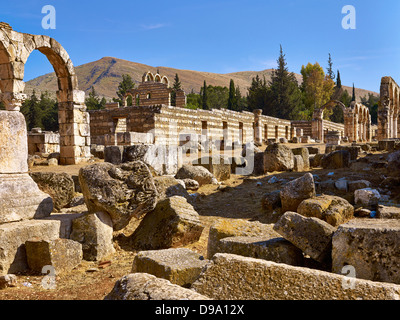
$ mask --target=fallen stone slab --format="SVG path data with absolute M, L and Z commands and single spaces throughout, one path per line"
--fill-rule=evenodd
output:
M 103 212 L 99 212 L 95 213 L 88 213 L 72 221 L 72 232 L 69 238 L 82 244 L 83 259 L 89 261 L 99 261 L 113 254 L 115 251 L 113 244 L 113 230 L 112 221 L 109 215 Z
M 40 190 L 50 195 L 53 200 L 54 207 L 54 211 L 58 212 L 69 204 L 74 197 L 75 189 L 74 181 L 70 175 L 66 173 L 44 172 L 33 172 L 29 174 L 37 184 Z
M 257 221 L 253 222 L 241 219 L 231 219 L 221 218 L 211 226 L 209 230 L 209 234 L 207 252 L 207 256 L 209 260 L 218 252 L 223 252 L 223 246 L 220 240 L 230 237 L 259 237 L 257 236 L 267 237 L 271 239 L 280 238 L 279 234 L 273 230 L 273 224 L 263 224 Z
M 335 151 L 331 153 L 325 155 L 321 160 L 321 166 L 325 169 L 337 169 L 350 167 L 350 163 L 351 157 L 350 152 L 346 150 L 341 150 L 339 151 Z
M 286 212 L 274 226 L 274 230 L 278 233 L 285 239 L 289 241 L 313 259 L 321 263 L 327 262 L 331 258 L 332 240 L 332 236 L 336 229 L 332 226 L 324 221 L 317 218 L 305 217 L 294 212 Z
M 178 171 L 176 175 L 175 176 L 176 179 L 190 179 L 194 180 L 198 182 L 200 186 L 210 184 L 214 184 L 218 181 L 217 180 L 211 172 L 205 168 L 201 166 L 185 165 L 183 165 Z
M 298 207 L 297 212 L 301 215 L 307 217 L 314 217 L 325 221 L 331 225 L 335 227 L 348 221 L 354 218 L 354 207 L 345 199 L 340 197 L 328 195 L 323 195 L 321 196 L 315 197 L 302 201 Z
M 62 213 L 55 213 L 46 218 L 43 219 L 46 220 L 51 220 L 58 221 L 60 226 L 59 231 L 59 237 L 65 239 L 70 239 L 70 237 L 72 230 L 72 224 L 73 220 L 83 216 L 86 213 L 64 213 L 60 212 Z
M 33 239 L 25 242 L 28 265 L 31 271 L 41 273 L 44 266 L 52 266 L 57 275 L 71 270 L 81 263 L 83 256 L 81 244 L 75 241 L 67 239 L 43 240 L 33 240 Z
M 208 260 L 205 260 L 201 255 L 186 248 L 174 248 L 176 249 L 171 249 L 147 251 L 140 251 L 135 257 L 132 269 L 132 273 L 144 273 L 151 274 L 159 278 L 167 279 L 174 284 L 185 287 L 189 287 L 198 277 L 202 271 Z
M 0 225 L 0 275 L 4 275 L 10 273 L 24 272 L 29 269 L 27 261 L 25 246 L 25 242 L 34 237 L 39 237 L 43 240 L 54 240 L 59 238 L 60 228 L 60 222 L 55 220 L 25 220 L 27 221 L 14 222 Z
M 346 266 L 352 266 L 356 273 L 356 278 L 400 284 L 400 220 L 394 219 L 355 219 L 345 224 L 340 225 L 333 236 L 332 245 L 332 272 L 339 273 Z
M 15 287 L 17 284 L 17 276 L 13 274 L 9 274 L 1 276 L 0 277 L 0 290 L 11 287 Z
M 164 199 L 168 197 L 176 196 L 180 196 L 186 198 L 190 197 L 188 192 L 187 192 L 185 183 L 180 182 L 180 180 L 176 179 L 172 176 L 159 176 L 152 179 L 154 179 L 154 183 L 158 193 L 159 197 L 159 199 Z
M 227 253 L 267 260 L 296 266 L 304 266 L 304 258 L 301 250 L 299 249 L 290 242 L 281 237 L 272 238 L 268 236 L 244 237 L 230 237 L 221 239 L 218 246 L 219 252 L 217 253 Z
M 122 146 L 105 146 L 104 151 L 104 161 L 115 165 L 118 165 L 122 163 L 122 159 L 124 147 Z
M 303 200 L 317 196 L 316 195 L 315 185 L 312 173 L 307 173 L 307 174 L 284 185 L 280 193 L 281 200 L 282 206 L 282 213 L 287 211 L 291 211 L 296 212 L 298 207 Z
M 371 183 L 369 181 L 365 180 L 358 180 L 354 181 L 348 181 L 349 192 L 353 192 L 353 194 L 356 190 L 361 189 L 369 188 L 371 185 Z
M 360 189 L 355 191 L 354 194 L 354 198 L 355 204 L 361 206 L 365 208 L 374 208 L 378 205 L 379 201 L 381 198 L 381 196 L 378 190 L 370 188 L 366 188 L 364 189 Z
M 300 155 L 302 157 L 303 163 L 303 170 L 301 171 L 308 171 L 310 168 L 310 154 L 309 149 L 305 147 L 300 147 L 302 148 L 296 148 L 292 149 L 293 154 L 296 156 L 296 155 Z
M 400 219 L 400 208 L 398 207 L 391 207 L 380 205 L 379 205 L 377 210 L 377 214 L 376 217 L 380 219 Z
M 205 270 L 191 288 L 200 294 L 219 300 L 361 300 L 400 300 L 400 286 L 392 284 L 375 282 L 351 278 L 346 276 L 313 269 L 292 266 L 259 259 L 245 257 L 229 254 L 216 254 Z
M 284 145 L 276 143 L 269 145 L 266 149 L 264 153 L 264 172 L 285 171 L 289 171 L 293 169 L 294 165 L 294 155 L 291 149 Z
M 224 181 L 230 179 L 231 173 L 231 159 L 227 157 L 219 155 L 213 155 L 215 156 L 203 157 L 198 159 L 192 162 L 193 166 L 201 166 L 205 168 L 219 181 Z
M 135 162 L 125 163 L 117 166 L 110 163 L 98 163 L 81 168 L 79 172 L 79 178 L 82 191 L 88 209 L 90 213 L 103 212 L 108 213 L 112 219 L 114 230 L 117 231 L 126 227 L 133 218 L 140 219 L 149 212 L 154 209 L 158 199 L 158 194 L 153 177 L 147 165 L 139 160 Z
M 194 291 L 174 284 L 165 279 L 158 278 L 152 275 L 144 273 L 134 273 L 125 276 L 118 280 L 112 290 L 103 300 L 155 300 L 159 301 L 164 300 L 209 300 L 211 299 Z
M 152 250 L 174 248 L 187 245 L 198 241 L 203 231 L 204 227 L 200 222 L 198 213 L 194 209 L 192 205 L 188 203 L 184 197 L 174 196 L 158 202 L 154 210 L 146 215 L 130 238 L 131 244 L 135 249 Z

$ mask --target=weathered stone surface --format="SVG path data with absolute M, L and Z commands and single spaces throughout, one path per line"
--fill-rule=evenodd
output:
M 265 173 L 264 158 L 264 152 L 258 152 L 256 153 L 255 153 L 253 158 L 249 158 L 250 161 L 252 161 L 253 171 L 252 173 L 255 175 L 262 175 Z
M 81 213 L 64 213 L 62 212 L 58 214 L 53 214 L 48 217 L 44 218 L 46 220 L 53 220 L 58 222 L 59 224 L 59 237 L 65 239 L 69 239 L 72 232 L 72 221 L 86 214 L 85 212 Z
M 332 254 L 332 272 L 340 273 L 344 266 L 349 265 L 355 268 L 357 278 L 378 281 L 400 284 L 400 220 L 394 219 L 356 219 L 340 226 L 334 234 L 332 243 L 333 247 Z
M 220 300 L 356 300 L 360 299 L 367 300 L 396 300 L 400 298 L 400 286 L 392 284 L 371 282 L 366 280 L 354 279 L 354 286 L 348 286 L 349 277 L 318 270 L 298 267 L 257 259 L 228 254 L 216 254 L 198 280 L 192 285 L 192 289 L 201 294 Z
M 109 163 L 101 163 L 95 164 L 81 168 L 79 174 L 79 178 L 82 191 L 89 212 L 105 212 L 109 214 L 113 223 L 114 230 L 120 230 L 126 226 L 132 218 L 140 219 L 149 212 L 154 209 L 157 201 L 158 193 L 151 173 L 147 165 L 140 161 L 127 163 L 116 166 Z
M 0 174 L 5 174 L 24 173 L 28 172 L 27 156 L 28 156 L 27 132 L 25 119 L 23 114 L 19 112 L 14 112 L 4 111 L 0 110 L 0 145 L 2 146 L 0 149 Z
M 315 186 L 313 176 L 311 173 L 307 173 L 307 174 L 284 185 L 280 193 L 281 200 L 282 204 L 282 213 L 288 211 L 292 211 L 296 212 L 299 205 L 303 200 L 311 198 L 316 195 Z
M 190 179 L 183 179 L 182 181 L 184 182 L 186 190 L 195 191 L 197 191 L 198 190 L 200 186 L 198 182 L 196 180 Z
M 53 200 L 49 195 L 41 191 L 31 177 L 27 174 L 0 174 L 0 223 L 12 222 L 34 218 L 37 219 L 46 217 L 50 215 L 53 209 Z
M 400 171 L 400 151 L 390 153 L 387 159 L 388 161 L 387 170 L 388 168 L 388 174 L 394 176 L 398 175 Z
M 210 157 L 203 157 L 196 160 L 191 163 L 195 166 L 201 166 L 205 168 L 219 181 L 224 181 L 230 179 L 231 173 L 231 163 L 229 158 L 219 155 L 215 155 Z
M 378 190 L 370 188 L 366 188 L 364 189 L 360 189 L 355 191 L 354 194 L 354 200 L 356 205 L 359 205 L 366 208 L 375 208 L 378 204 L 381 197 L 381 196 Z
M 164 199 L 158 202 L 156 208 L 151 212 L 146 215 L 131 237 L 131 244 L 135 249 L 152 250 L 174 248 L 187 245 L 194 242 L 198 241 L 204 228 L 200 222 L 198 214 L 185 198 L 177 196 Z
M 108 214 L 101 212 L 96 213 L 89 213 L 77 218 L 72 221 L 72 232 L 69 238 L 82 244 L 83 255 L 83 259 L 89 261 L 99 261 L 111 255 L 115 252 L 113 245 L 113 230 L 112 221 Z
M 224 238 L 219 241 L 218 253 L 227 253 L 267 260 L 297 266 L 302 266 L 304 262 L 304 258 L 301 250 L 288 241 L 281 237 L 272 238 L 268 236 L 245 237 L 241 236 Z
M 308 217 L 314 217 L 325 221 L 331 225 L 335 227 L 348 221 L 354 218 L 354 208 L 347 200 L 340 197 L 327 195 L 323 195 L 321 196 L 315 197 L 302 201 L 298 207 L 297 212 L 303 216 Z
M 350 152 L 346 150 L 339 150 L 341 151 L 336 151 L 325 155 L 321 160 L 321 166 L 325 169 L 338 169 L 343 168 L 350 167 Z
M 335 182 L 335 188 L 340 191 L 345 192 L 347 192 L 349 188 L 348 184 L 348 180 L 347 182 L 346 178 L 342 178 L 336 181 Z
M 329 224 L 317 218 L 308 218 L 294 212 L 286 212 L 274 226 L 274 230 L 280 234 L 284 238 L 292 243 L 306 254 L 315 260 L 322 263 L 327 261 L 330 258 L 332 245 L 332 238 L 333 234 L 336 229 Z
M 42 268 L 49 265 L 54 267 L 56 274 L 60 274 L 64 272 L 69 271 L 81 263 L 83 256 L 81 243 L 68 239 L 56 239 L 54 240 L 28 240 L 25 244 L 28 265 L 31 270 L 40 273 L 42 272 Z
M 175 175 L 180 167 L 180 162 L 181 148 L 176 146 L 158 145 L 151 144 L 153 145 L 141 145 L 125 146 L 123 150 L 122 162 L 126 162 L 141 161 L 154 170 L 157 175 Z
M 180 196 L 186 198 L 188 198 L 189 195 L 187 191 L 186 192 L 185 184 L 180 183 L 178 179 L 176 179 L 172 176 L 159 176 L 153 178 L 159 197 L 159 199 L 163 199 L 169 197 L 176 196 Z
M 43 240 L 54 240 L 59 238 L 60 226 L 60 221 L 38 220 L 26 220 L 28 221 L 13 222 L 0 225 L 0 275 L 4 275 L 10 273 L 24 272 L 28 270 L 25 246 L 26 241 L 36 236 Z
M 262 207 L 264 210 L 270 212 L 275 210 L 281 208 L 282 204 L 281 205 L 280 190 L 276 190 L 265 194 L 264 194 L 261 201 Z
M 3 289 L 10 287 L 15 287 L 17 284 L 17 276 L 13 274 L 8 274 L 6 275 L 0 276 L 0 290 Z
M 172 283 L 185 287 L 189 287 L 198 277 L 202 271 L 208 260 L 205 260 L 202 256 L 197 253 L 185 248 L 173 248 L 175 249 L 170 249 L 150 251 L 143 251 L 138 253 L 135 257 L 132 269 L 132 273 L 138 273 L 136 272 L 151 274 L 159 278 L 167 279 Z
M 106 146 L 104 149 L 104 161 L 110 163 L 117 165 L 121 164 L 122 162 L 123 150 L 124 150 L 123 146 Z
M 379 205 L 377 210 L 377 214 L 376 217 L 380 219 L 400 219 L 400 208 L 398 207 L 391 207 L 380 205 Z
M 303 159 L 300 155 L 295 155 L 294 158 L 294 164 L 293 171 L 296 172 L 301 172 L 305 171 L 305 167 Z
M 201 166 L 183 165 L 178 171 L 176 175 L 175 176 L 176 179 L 192 179 L 198 182 L 200 186 L 215 183 L 216 178 L 214 176 L 210 171 L 205 168 Z
M 368 188 L 372 185 L 371 184 L 369 181 L 365 180 L 358 180 L 354 181 L 349 181 L 348 184 L 349 189 L 348 190 L 349 192 L 353 192 L 359 189 L 363 189 Z
M 75 191 L 75 187 L 74 182 L 71 176 L 66 173 L 44 172 L 33 172 L 29 174 L 37 184 L 40 190 L 50 195 L 53 200 L 54 205 L 54 209 L 57 213 L 63 208 L 67 206 L 73 198 Z
M 304 171 L 308 171 L 310 168 L 310 162 L 309 160 L 310 156 L 309 149 L 305 147 L 300 147 L 302 148 L 296 148 L 292 149 L 293 154 L 296 156 L 296 155 L 300 155 L 302 157 L 304 166 L 303 169 Z
M 310 166 L 316 168 L 321 166 L 322 160 L 325 156 L 325 154 L 319 153 L 314 155 L 316 156 L 310 157 Z
M 105 298 L 105 300 L 158 300 L 156 301 L 165 300 L 210 300 L 209 298 L 194 291 L 189 289 L 183 288 L 177 285 L 171 284 L 168 280 L 159 278 L 149 274 L 143 273 L 133 273 L 125 276 L 118 280 L 110 293 Z
M 250 143 L 246 143 L 243 147 L 241 154 L 242 157 L 248 157 L 253 155 L 253 154 L 261 152 L 261 150 L 252 142 L 248 142 Z
M 256 237 L 258 236 L 267 237 L 271 239 L 278 238 L 281 236 L 273 230 L 273 224 L 263 224 L 257 221 L 251 222 L 246 220 L 238 219 L 229 219 L 221 218 L 210 227 L 209 234 L 207 252 L 207 256 L 210 260 L 216 252 L 222 252 L 222 249 L 220 240 L 230 237 L 236 237 L 240 236 L 245 237 Z
M 268 172 L 281 171 L 289 171 L 293 169 L 294 165 L 294 155 L 290 148 L 284 145 L 280 144 L 273 144 L 268 146 L 264 153 L 264 171 Z

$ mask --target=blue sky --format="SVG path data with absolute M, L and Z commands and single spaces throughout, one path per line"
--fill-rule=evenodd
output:
M 379 92 L 381 77 L 389 75 L 400 83 L 400 0 L 373 0 L 260 0 L 240 1 L 236 0 L 168 1 L 127 1 L 117 0 L 111 1 L 39 0 L 2 2 L 0 20 L 10 23 L 14 30 L 34 34 L 46 34 L 56 39 L 68 52 L 75 66 L 97 60 L 105 56 L 110 56 L 150 65 L 219 73 L 226 73 L 250 70 L 256 71 L 275 67 L 281 43 L 291 72 L 299 73 L 302 65 L 318 62 L 326 69 L 328 53 L 331 53 L 335 70 L 340 69 L 342 84 L 350 86 L 354 83 L 358 87 Z M 25 71 L 25 81 L 54 70 L 42 54 L 34 52 L 28 60 Z M 342 8 L 346 5 L 353 5 L 356 10 L 356 30 L 346 30 L 342 28 Z M 42 29 L 43 5 L 53 5 L 56 10 L 56 30 Z

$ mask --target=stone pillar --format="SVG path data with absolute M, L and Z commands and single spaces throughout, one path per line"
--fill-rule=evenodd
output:
M 0 111 L 0 212 L 0 223 L 12 222 L 35 218 L 41 218 L 49 216 L 53 209 L 53 201 L 49 196 L 41 191 L 28 173 L 28 169 L 27 160 L 28 156 L 27 133 L 25 118 L 19 111 Z M 15 105 L 16 110 L 19 105 Z
M 254 132 L 254 139 L 255 143 L 262 144 L 262 129 L 261 118 L 262 110 L 260 109 L 256 109 L 258 110 L 254 110 L 254 121 L 255 125 Z
M 67 102 L 59 102 L 59 119 L 60 141 L 60 164 L 65 165 L 69 165 L 83 163 L 89 160 L 91 156 L 90 151 L 90 119 L 89 115 L 86 111 L 86 105 L 84 104 L 85 94 L 83 91 L 75 90 L 70 94 L 68 94 Z M 59 101 L 62 100 L 60 91 L 58 93 Z
M 393 123 L 393 132 L 392 136 L 393 138 L 397 138 L 398 136 L 398 116 L 399 115 L 395 114 L 392 119 Z
M 355 113 L 353 121 L 354 120 L 353 124 L 354 128 L 353 141 L 356 141 L 357 142 L 359 138 L 358 121 L 358 115 L 356 114 Z

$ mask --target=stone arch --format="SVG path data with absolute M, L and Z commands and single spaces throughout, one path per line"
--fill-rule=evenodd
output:
M 169 79 L 165 76 L 163 76 L 161 80 L 161 84 L 162 83 L 166 85 L 169 86 Z
M 157 82 L 161 82 L 162 80 L 161 76 L 158 74 L 157 73 L 154 77 L 154 81 Z
M 32 52 L 36 50 L 44 54 L 51 64 L 56 74 L 58 82 L 58 89 L 57 93 L 59 120 L 60 144 L 60 164 L 75 164 L 87 161 L 90 157 L 90 138 L 89 115 L 86 111 L 85 100 L 85 92 L 78 90 L 78 82 L 73 65 L 66 50 L 55 40 L 47 36 L 26 34 L 13 31 L 11 27 L 8 28 L 0 27 L 0 60 L 2 67 L 0 67 L 0 79 L 1 99 L 5 104 L 7 111 L 19 111 L 20 107 L 26 96 L 24 93 L 25 85 L 23 80 L 25 69 L 25 64 Z
M 154 82 L 154 75 L 149 71 L 145 73 L 142 78 L 142 82 L 150 82 L 148 81 Z
M 122 103 L 123 101 L 123 106 L 127 107 L 128 106 L 127 104 L 127 100 L 128 96 L 131 96 L 132 100 L 132 105 L 135 105 L 135 96 L 130 92 L 126 92 L 124 96 L 123 95 Z
M 337 100 L 331 100 L 321 107 L 321 108 L 314 110 L 312 121 L 312 137 L 317 140 L 324 141 L 324 135 L 323 116 L 326 109 L 332 109 L 337 106 L 340 106 L 343 111 L 345 120 L 346 118 L 346 111 L 347 109 L 345 105 L 341 102 Z M 346 136 L 346 131 L 345 134 Z

